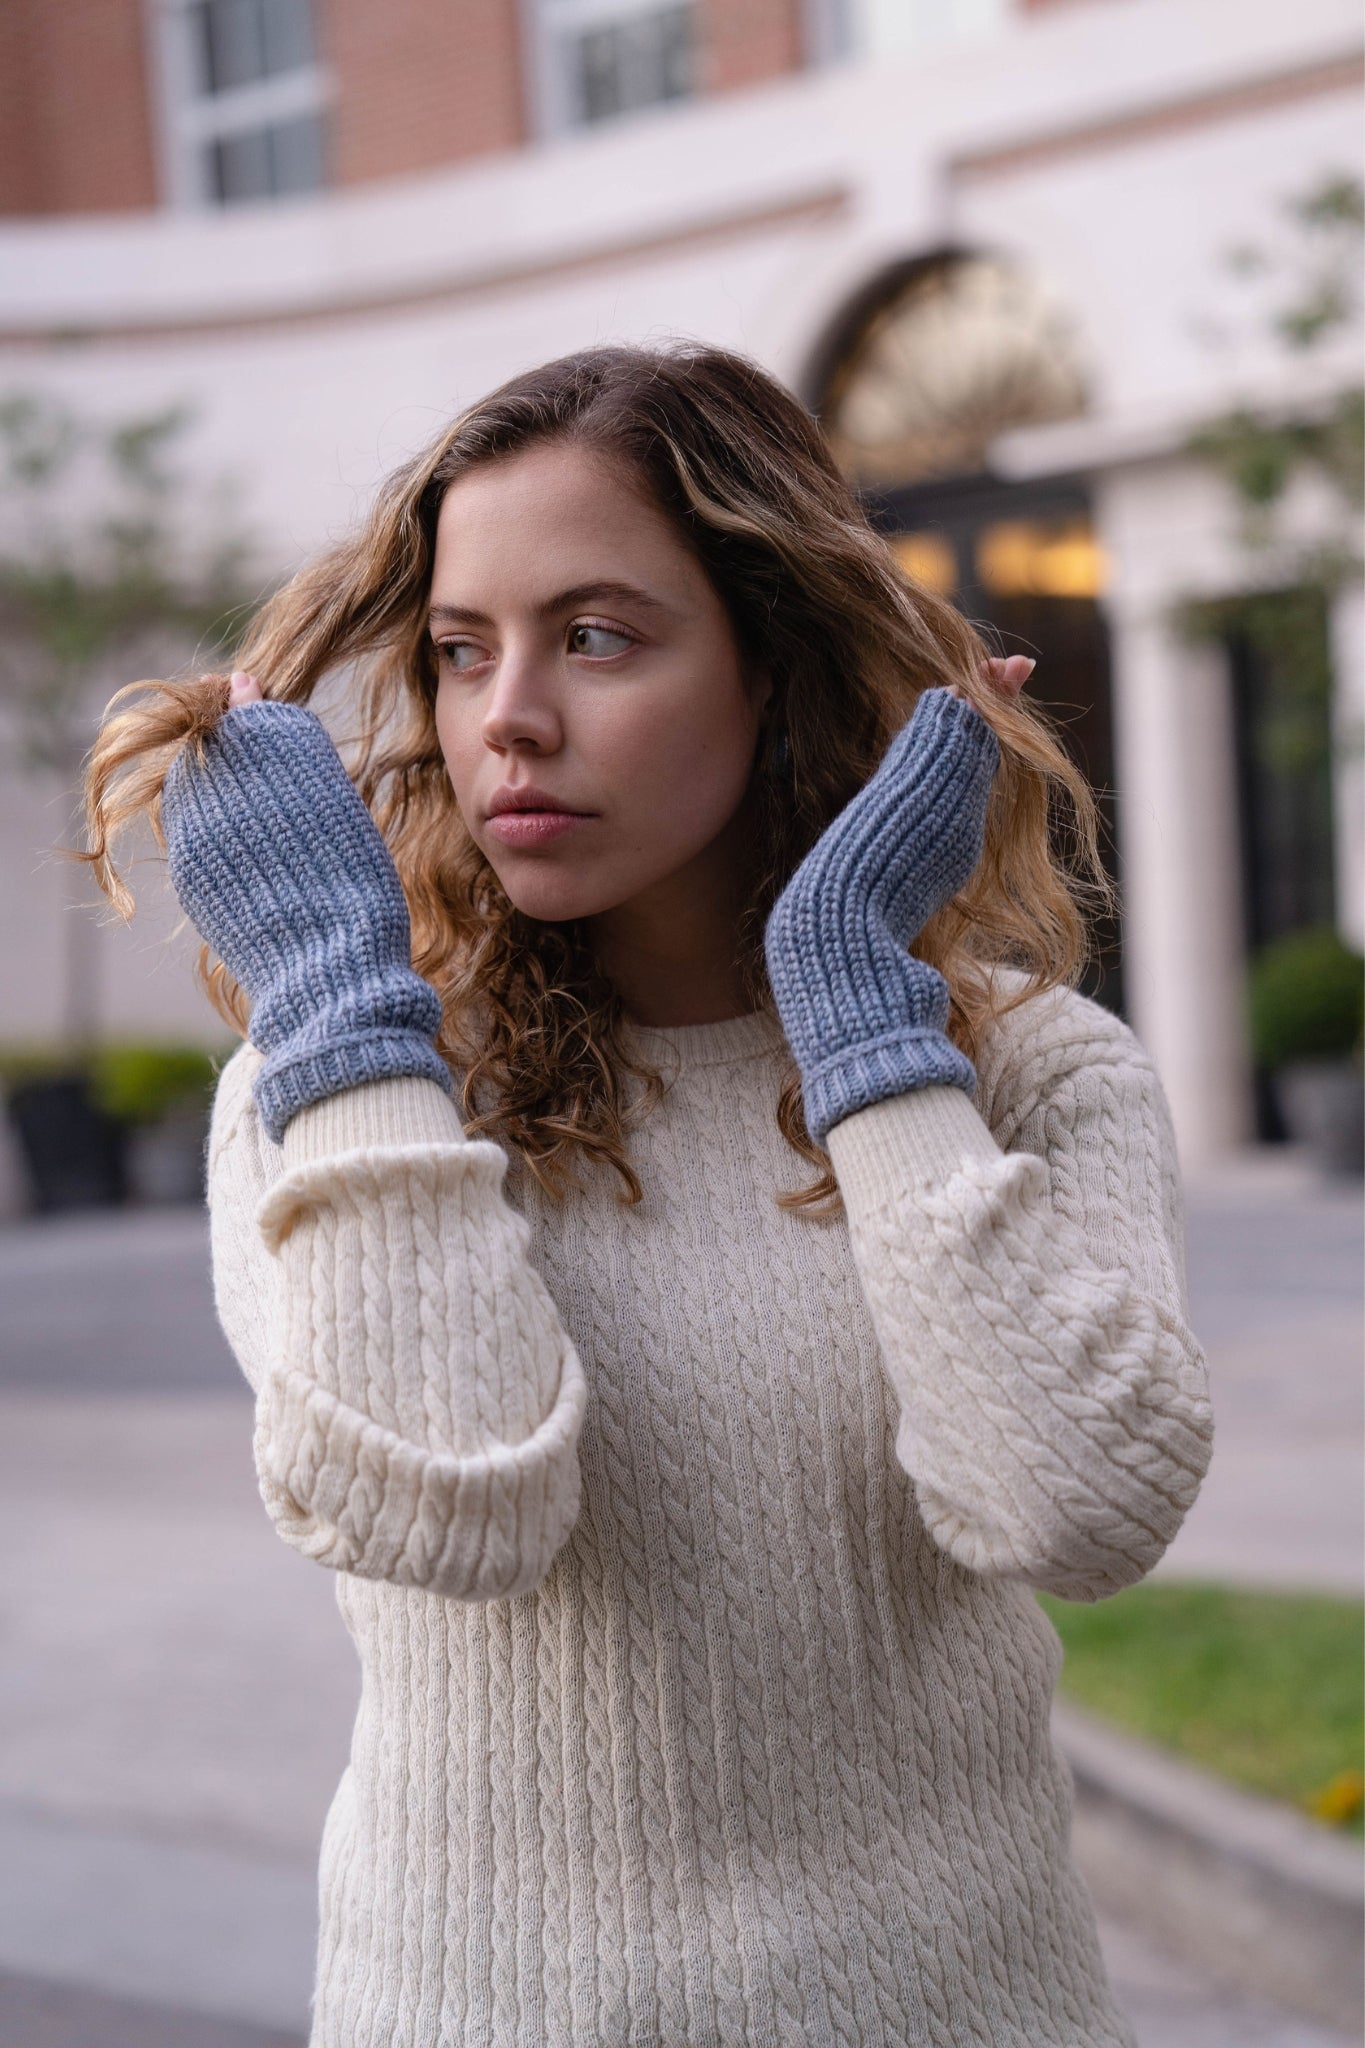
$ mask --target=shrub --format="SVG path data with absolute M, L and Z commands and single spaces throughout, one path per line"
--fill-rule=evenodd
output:
M 170 1110 L 208 1105 L 222 1060 L 204 1048 L 172 1043 L 115 1042 L 93 1047 L 19 1044 L 0 1048 L 0 1092 L 9 1095 L 28 1084 L 70 1077 L 86 1079 L 93 1104 L 106 1115 L 128 1125 L 155 1123 Z
M 171 1109 L 207 1106 L 217 1077 L 218 1063 L 214 1056 L 201 1048 L 171 1044 L 162 1045 L 133 1043 L 104 1045 L 96 1050 L 90 1061 L 92 1096 L 105 1113 L 128 1125 L 156 1123 Z
M 1333 929 L 1314 929 L 1292 934 L 1265 947 L 1252 962 L 1249 983 L 1249 1018 L 1252 1054 L 1258 1066 L 1270 1072 L 1297 1061 L 1340 1058 L 1359 1050 L 1365 1025 L 1365 960 L 1346 945 Z

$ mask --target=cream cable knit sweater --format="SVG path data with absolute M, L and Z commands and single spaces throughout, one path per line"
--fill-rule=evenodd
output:
M 314 2048 L 920 2048 L 1106 2048 L 1132 2039 L 1109 1999 L 1088 1900 L 1068 1855 L 1069 1788 L 1047 1730 L 1059 1647 L 1029 1588 L 1091 1600 L 1136 1580 L 1158 1560 L 1195 1495 L 1211 1444 L 1204 1362 L 1187 1324 L 1180 1192 L 1167 1106 L 1152 1066 L 1126 1026 L 1076 994 L 1052 992 L 1004 1018 L 982 1052 L 977 1100 L 942 1086 L 882 1102 L 836 1125 L 829 1141 L 848 1216 L 821 1224 L 776 1208 L 772 1191 L 805 1181 L 772 1116 L 787 1053 L 773 1013 L 638 1037 L 672 1083 L 633 1143 L 646 1200 L 623 1208 L 612 1181 L 556 1207 L 490 1143 L 467 1141 L 451 1102 L 427 1080 L 380 1080 L 305 1109 L 276 1148 L 261 1133 L 249 1087 L 260 1056 L 244 1048 L 222 1076 L 210 1157 L 218 1309 L 257 1397 L 256 1455 L 265 1502 L 285 1540 L 331 1568 L 364 1675 L 352 1755 L 324 1830 Z

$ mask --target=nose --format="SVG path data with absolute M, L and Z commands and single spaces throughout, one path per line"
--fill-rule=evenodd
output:
M 482 734 L 486 745 L 496 752 L 511 751 L 521 748 L 540 754 L 553 754 L 562 743 L 562 725 L 552 676 L 529 649 L 523 652 L 509 646 L 505 649 L 483 711 Z

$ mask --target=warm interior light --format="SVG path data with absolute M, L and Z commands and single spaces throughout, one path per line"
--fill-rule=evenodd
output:
M 957 586 L 957 566 L 955 553 L 950 543 L 940 534 L 930 531 L 919 531 L 896 535 L 891 542 L 892 549 L 901 568 L 911 580 L 941 595 L 950 596 Z
M 1094 599 L 1103 591 L 1106 579 L 1106 560 L 1087 519 L 1058 523 L 1023 521 L 1000 522 L 983 530 L 976 544 L 977 577 L 985 590 L 994 596 L 1047 596 Z

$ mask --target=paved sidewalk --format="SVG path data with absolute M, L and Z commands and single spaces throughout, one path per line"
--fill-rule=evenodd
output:
M 16 1563 L 0 1586 L 0 2005 L 7 2048 L 293 2048 L 305 2031 L 314 1923 L 314 1866 L 323 1813 L 345 1759 L 357 1688 L 353 1652 L 335 1607 L 332 1578 L 281 1545 L 261 1510 L 250 1464 L 250 1398 L 212 1320 L 202 1219 L 168 1212 L 21 1225 L 0 1234 L 0 1547 Z M 1277 1161 L 1189 1192 L 1195 1321 L 1210 1351 L 1220 1420 L 1216 1475 L 1166 1569 L 1359 1587 L 1360 1190 L 1322 1190 Z M 1127 1928 L 1103 1930 L 1114 1982 L 1146 2048 L 1345 2048 L 1334 2036 L 1239 1997 L 1234 1988 L 1171 1960 Z
M 1192 1319 L 1209 1357 L 1215 1412 L 1215 1456 L 1201 1494 L 1161 1567 L 1161 1573 L 1286 1588 L 1314 1588 L 1359 1594 L 1365 1586 L 1365 1491 L 1361 1433 L 1365 1432 L 1365 1209 L 1360 1182 L 1323 1182 L 1294 1158 L 1272 1150 L 1192 1182 L 1186 1191 Z
M 293 2030 L 262 2029 L 233 2020 L 141 2001 L 116 1998 L 68 1984 L 57 1984 L 0 1970 L 0 2011 L 5 2028 L 3 2040 L 17 2048 L 305 2048 L 305 2035 Z

